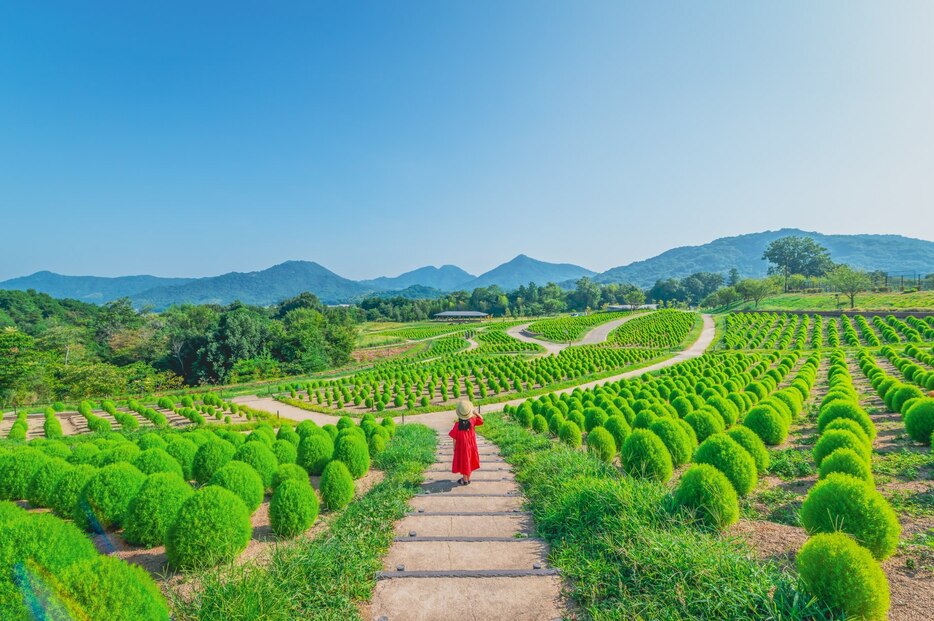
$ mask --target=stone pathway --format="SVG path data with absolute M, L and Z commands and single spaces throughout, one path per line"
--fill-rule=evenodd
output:
M 421 491 L 410 500 L 410 512 L 395 525 L 396 539 L 384 560 L 384 569 L 379 575 L 367 618 L 388 621 L 432 621 L 451 618 L 485 620 L 536 621 L 562 618 L 561 581 L 556 570 L 547 565 L 548 548 L 545 542 L 533 536 L 534 526 L 531 516 L 523 510 L 523 498 L 509 466 L 501 457 L 496 446 L 478 437 L 482 468 L 475 472 L 469 486 L 457 485 L 459 476 L 450 472 L 454 442 L 446 435 L 450 427 L 445 423 L 443 428 L 436 428 L 439 438 L 437 461 L 427 469 Z

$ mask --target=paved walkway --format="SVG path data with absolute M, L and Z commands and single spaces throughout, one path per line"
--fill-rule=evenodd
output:
M 596 326 L 586 333 L 583 338 L 577 341 L 571 342 L 571 346 L 597 344 L 605 342 L 611 332 L 626 322 L 648 313 L 637 313 Z M 527 331 L 532 322 L 508 328 L 506 333 L 511 337 L 521 341 L 538 345 L 546 349 L 546 355 L 555 355 L 570 346 L 567 342 L 557 343 L 536 338 Z

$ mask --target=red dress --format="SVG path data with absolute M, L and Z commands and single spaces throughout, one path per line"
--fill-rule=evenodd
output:
M 474 428 L 484 423 L 479 414 L 469 419 L 471 426 L 466 430 L 459 430 L 459 421 L 455 423 L 453 428 L 448 434 L 455 442 L 452 466 L 452 473 L 457 473 L 467 476 L 480 467 L 479 455 Z

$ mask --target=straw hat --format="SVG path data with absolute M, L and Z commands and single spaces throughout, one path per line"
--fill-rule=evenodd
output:
M 466 420 L 470 418 L 473 414 L 474 408 L 473 404 L 468 400 L 464 400 L 459 402 L 458 402 L 456 410 L 457 417 L 462 420 Z

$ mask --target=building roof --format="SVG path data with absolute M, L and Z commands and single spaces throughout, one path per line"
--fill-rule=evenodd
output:
M 464 317 L 475 318 L 486 317 L 490 315 L 488 313 L 473 311 L 443 311 L 445 312 L 436 313 L 433 317 L 457 317 L 466 318 Z

